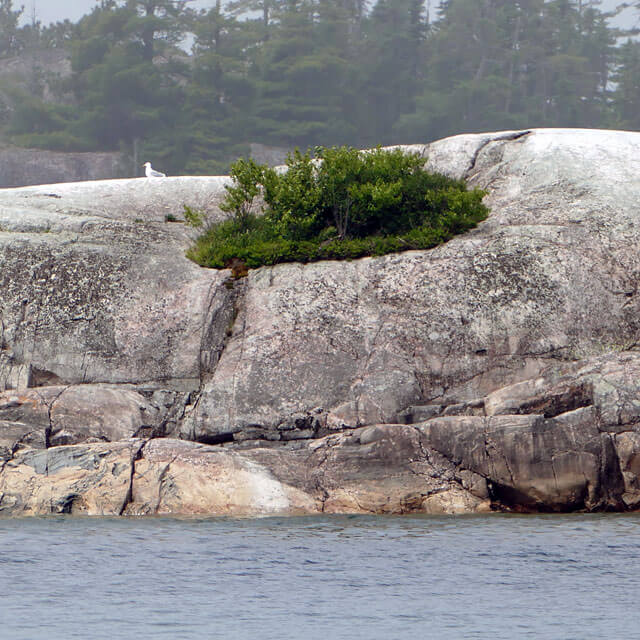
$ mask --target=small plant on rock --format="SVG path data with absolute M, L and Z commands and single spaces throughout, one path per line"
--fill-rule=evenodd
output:
M 205 218 L 204 214 L 192 208 L 187 205 L 183 205 L 183 213 L 186 221 L 188 225 L 197 228 L 203 228 Z

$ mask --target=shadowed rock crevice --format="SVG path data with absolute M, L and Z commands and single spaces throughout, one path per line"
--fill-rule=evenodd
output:
M 222 433 L 218 434 L 200 433 L 190 416 L 198 407 L 203 389 L 207 381 L 211 379 L 229 341 L 238 330 L 236 324 L 241 311 L 246 290 L 246 279 L 229 277 L 223 283 L 222 288 L 218 282 L 212 283 L 209 293 L 210 302 L 207 307 L 200 348 L 200 381 L 199 388 L 190 394 L 189 401 L 184 407 L 179 422 L 179 433 L 183 438 L 207 444 L 216 444 L 233 441 L 233 434 Z
M 234 442 L 234 433 L 220 433 L 218 434 L 212 434 L 210 435 L 204 434 L 200 436 L 194 441 L 202 444 L 211 445 L 217 445 Z
M 31 367 L 31 373 L 29 383 L 29 387 L 56 386 L 64 385 L 64 381 L 59 376 L 52 372 L 40 369 L 36 367 Z
M 467 179 L 473 178 L 476 171 L 476 166 L 478 162 L 478 159 L 487 146 L 496 143 L 509 142 L 518 140 L 532 133 L 531 130 L 522 130 L 524 131 L 509 132 L 488 138 L 479 144 L 472 157 L 468 167 L 464 173 L 464 178 Z
M 588 384 L 579 384 L 579 385 L 561 390 L 559 393 L 540 396 L 529 400 L 521 405 L 518 409 L 517 413 L 526 414 L 538 414 L 542 415 L 546 418 L 552 418 L 575 410 L 581 408 L 593 405 L 593 390 Z
M 121 506 L 118 511 L 118 515 L 122 516 L 125 512 L 127 508 L 131 503 L 133 499 L 134 486 L 133 486 L 136 470 L 136 463 L 142 459 L 144 449 L 148 441 L 144 439 L 132 453 L 130 467 L 130 473 L 128 487 Z

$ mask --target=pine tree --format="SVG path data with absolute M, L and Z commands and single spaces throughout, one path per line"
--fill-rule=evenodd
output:
M 426 24 L 421 0 L 378 0 L 365 24 L 365 34 L 359 74 L 362 80 L 358 93 L 362 96 L 361 113 L 358 119 L 361 124 L 359 144 L 370 145 L 392 143 L 391 130 L 400 115 L 413 110 L 415 97 L 418 93 L 423 71 L 421 64 L 421 49 L 426 31 Z
M 187 4 L 193 0 L 125 0 L 124 6 L 129 12 L 130 17 L 126 27 L 130 36 L 141 44 L 143 59 L 148 62 L 153 61 L 154 57 L 179 44 L 185 34 L 185 27 L 187 23 Z
M 185 103 L 179 123 L 179 148 L 184 157 L 185 171 L 195 173 L 218 173 L 226 171 L 231 161 L 247 151 L 243 144 L 247 137 L 245 123 L 253 100 L 255 88 L 247 76 L 246 52 L 250 41 L 251 30 L 229 13 L 224 12 L 219 0 L 215 7 L 194 16 L 193 29 L 195 39 L 192 52 L 193 68 L 191 79 L 186 88 Z
M 265 142 L 286 146 L 306 147 L 315 145 L 340 143 L 354 134 L 347 118 L 344 95 L 352 89 L 345 47 L 328 36 L 333 18 L 310 0 L 290 0 L 277 14 L 277 26 L 255 60 L 253 66 L 258 92 L 254 111 L 253 128 L 262 135 Z
M 630 39 L 619 50 L 619 65 L 613 78 L 616 86 L 613 98 L 615 113 L 615 125 L 620 128 L 636 130 L 640 130 L 640 43 Z
M 608 99 L 608 74 L 613 61 L 615 33 L 606 23 L 609 14 L 600 13 L 596 2 L 580 3 L 569 0 L 449 0 L 440 6 L 440 19 L 434 26 L 425 50 L 427 73 L 423 92 L 417 99 L 415 112 L 402 115 L 394 128 L 401 137 L 415 139 L 416 133 L 426 140 L 461 132 L 544 126 L 606 126 L 610 110 Z
M 20 50 L 19 25 L 20 18 L 24 11 L 24 7 L 14 10 L 13 7 L 13 0 L 0 0 L 0 56 L 9 56 L 17 54 Z

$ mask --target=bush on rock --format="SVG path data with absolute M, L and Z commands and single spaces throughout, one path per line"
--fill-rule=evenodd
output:
M 232 165 L 231 176 L 234 184 L 226 187 L 228 193 L 221 209 L 233 214 L 229 220 L 210 226 L 187 254 L 202 267 L 225 268 L 233 261 L 241 260 L 251 268 L 291 261 L 306 262 L 327 259 L 346 259 L 379 255 L 406 250 L 431 248 L 475 226 L 487 217 L 489 211 L 482 203 L 484 192 L 478 189 L 468 190 L 463 181 L 426 171 L 424 158 L 400 149 L 361 151 L 346 147 L 316 148 L 314 158 L 296 151 L 287 158 L 287 170 L 282 172 L 243 158 Z

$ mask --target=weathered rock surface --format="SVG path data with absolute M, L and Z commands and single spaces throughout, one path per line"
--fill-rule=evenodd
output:
M 184 224 L 164 222 L 167 213 L 180 217 L 184 204 L 215 213 L 224 180 L 220 178 L 196 178 L 153 180 L 145 179 L 78 183 L 0 191 L 0 389 L 93 383 L 141 384 L 150 389 L 189 390 L 198 389 L 202 367 L 201 354 L 208 348 L 214 352 L 222 345 L 232 293 L 221 284 L 229 274 L 201 269 L 183 257 L 192 233 Z M 218 310 L 218 320 L 208 320 Z
M 259 515 L 336 513 L 459 513 L 490 510 L 485 480 L 473 474 L 458 474 L 453 465 L 440 456 L 427 454 L 421 447 L 421 432 L 412 426 L 384 425 L 355 430 L 306 443 L 298 449 L 254 449 L 242 451 L 165 438 L 150 440 L 54 447 L 43 451 L 23 450 L 7 463 L 0 477 L 0 511 L 18 515 L 40 515 L 48 513 L 68 513 L 92 515 L 134 515 L 167 514 L 254 516 Z
M 119 443 L 56 447 L 41 451 L 30 449 L 22 450 L 11 460 L 6 462 L 0 476 L 0 514 L 7 513 L 14 515 L 42 515 L 60 513 L 95 515 L 120 515 L 128 503 L 131 491 L 131 472 L 133 461 L 141 445 L 135 441 Z
M 492 215 L 478 229 L 429 252 L 415 252 L 343 263 L 292 264 L 250 272 L 233 334 L 211 379 L 207 380 L 198 405 L 185 424 L 185 436 L 233 431 L 255 423 L 274 428 L 292 413 L 323 407 L 331 425 L 394 422 L 397 412 L 421 399 L 427 404 L 452 404 L 472 400 L 507 384 L 532 377 L 554 362 L 584 357 L 635 344 L 638 336 L 638 298 L 635 287 L 640 263 L 636 252 L 640 161 L 636 156 L 637 134 L 577 131 L 541 131 L 528 134 L 465 136 L 435 143 L 424 150 L 434 167 L 455 175 L 470 175 L 470 183 L 486 188 Z
M 183 513 L 251 515 L 328 512 L 474 512 L 490 508 L 529 511 L 624 510 L 640 506 L 640 361 L 639 342 L 640 206 L 640 133 L 577 130 L 536 130 L 461 136 L 414 148 L 436 169 L 486 189 L 491 216 L 475 230 L 435 249 L 341 263 L 294 264 L 256 270 L 240 280 L 195 266 L 183 256 L 194 232 L 183 224 L 164 222 L 168 213 L 180 218 L 183 204 L 206 211 L 210 219 L 219 219 L 224 178 L 109 181 L 0 191 L 0 473 L 0 513 L 15 514 L 63 511 L 91 513 Z M 110 459 L 128 468 L 107 481 L 101 471 Z

